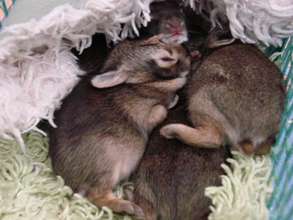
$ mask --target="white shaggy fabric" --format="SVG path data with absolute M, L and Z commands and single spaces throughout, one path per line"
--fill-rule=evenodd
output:
M 268 45 L 269 44 L 281 45 L 282 42 L 281 39 L 293 34 L 293 0 L 253 0 L 248 1 L 238 0 L 224 0 L 227 7 L 226 11 L 230 22 L 230 26 L 233 36 L 237 38 L 242 38 L 243 41 L 250 43 L 256 43 L 255 39 L 258 39 Z
M 47 50 L 45 53 L 33 56 L 28 56 L 14 65 L 0 65 L 0 85 L 1 103 L 0 132 L 3 136 L 10 135 L 14 136 L 19 142 L 23 146 L 19 131 L 24 132 L 32 129 L 36 129 L 36 126 L 41 119 L 47 119 L 52 121 L 53 112 L 60 104 L 61 99 L 67 94 L 68 94 L 77 81 L 77 75 L 82 74 L 82 73 L 74 62 L 74 56 L 67 50 L 62 50 L 57 53 L 52 50 Z
M 191 7 L 198 10 L 205 9 L 211 12 L 212 18 L 217 19 L 216 13 L 220 17 L 224 15 L 228 17 L 232 34 L 235 38 L 240 39 L 244 42 L 249 43 L 257 43 L 258 40 L 267 45 L 271 44 L 274 45 L 281 45 L 283 39 L 293 34 L 293 0 L 189 0 Z
M 66 5 L 58 7 L 39 20 L 35 20 L 22 24 L 16 25 L 6 28 L 4 33 L 5 37 L 0 43 L 0 116 L 0 136 L 6 138 L 12 137 L 17 139 L 23 147 L 21 133 L 34 129 L 40 120 L 47 119 L 52 123 L 54 110 L 59 107 L 61 101 L 71 90 L 78 80 L 77 76 L 83 74 L 76 64 L 74 56 L 70 53 L 70 49 L 75 47 L 81 51 L 91 44 L 91 36 L 97 32 L 105 32 L 109 38 L 115 41 L 119 39 L 119 33 L 122 31 L 124 38 L 128 33 L 132 34 L 132 30 L 137 30 L 136 25 L 146 24 L 149 19 L 149 5 L 151 0 L 88 0 L 82 9 L 75 9 L 70 5 Z M 119 23 L 127 23 L 122 30 Z

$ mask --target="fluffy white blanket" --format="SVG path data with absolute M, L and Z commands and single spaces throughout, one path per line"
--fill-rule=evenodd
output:
M 24 147 L 24 145 L 21 137 L 21 133 L 31 130 L 38 130 L 36 126 L 40 120 L 45 119 L 49 120 L 53 126 L 53 116 L 54 110 L 60 106 L 62 98 L 67 95 L 78 81 L 78 75 L 84 74 L 78 67 L 74 56 L 70 53 L 70 49 L 74 47 L 81 51 L 91 44 L 91 36 L 97 32 L 102 32 L 107 33 L 108 38 L 115 41 L 137 31 L 137 26 L 145 24 L 150 20 L 149 13 L 149 7 L 150 1 L 131 0 L 88 0 L 81 9 L 77 9 L 68 4 L 57 7 L 47 15 L 38 20 L 32 20 L 26 23 L 22 23 L 7 27 L 2 35 L 3 39 L 0 43 L 0 132 L 0 136 L 6 138 L 16 138 L 20 144 Z M 121 22 L 126 24 L 122 30 L 121 26 Z

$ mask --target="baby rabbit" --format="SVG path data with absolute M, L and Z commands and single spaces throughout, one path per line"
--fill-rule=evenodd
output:
M 226 144 L 241 150 L 248 154 L 264 154 L 268 152 L 278 131 L 285 97 L 282 82 L 281 74 L 277 67 L 264 56 L 255 46 L 238 43 L 220 48 L 214 51 L 204 59 L 198 69 L 194 71 L 188 85 L 188 104 L 189 116 L 192 122 L 193 127 L 179 123 L 167 125 L 161 129 L 161 134 L 167 138 L 177 138 L 189 145 L 213 148 Z
M 181 7 L 176 1 L 172 0 L 167 0 L 169 1 L 154 2 L 150 5 L 151 15 L 152 20 L 148 23 L 147 27 L 141 30 L 142 35 L 153 35 L 162 34 L 162 41 L 169 43 L 182 43 L 188 40 L 188 35 L 187 28 L 185 22 L 185 17 Z
M 159 128 L 156 128 L 150 137 L 146 151 L 138 168 L 131 178 L 134 183 L 134 191 L 133 198 L 134 202 L 140 206 L 144 210 L 146 220 L 154 220 L 158 219 L 165 220 L 206 220 L 208 216 L 210 202 L 208 198 L 204 196 L 204 191 L 207 186 L 218 185 L 220 182 L 220 176 L 222 173 L 221 164 L 224 163 L 226 155 L 224 148 L 216 149 L 196 149 L 188 146 L 176 140 L 168 140 L 161 136 L 159 132 Z M 168 113 L 168 117 L 164 124 L 173 123 L 188 123 L 186 115 L 185 105 L 177 106 Z
M 89 200 L 98 206 L 107 206 L 114 211 L 142 217 L 143 213 L 139 207 L 133 203 L 125 200 L 116 198 L 112 192 L 113 188 L 122 180 L 127 178 L 136 167 L 143 154 L 149 135 L 153 128 L 163 121 L 167 114 L 167 109 L 173 105 L 176 91 L 184 86 L 186 80 L 185 76 L 190 67 L 190 62 L 186 52 L 181 46 L 162 43 L 155 37 L 144 41 L 127 41 L 117 45 L 110 54 L 102 70 L 103 74 L 95 76 L 91 81 L 87 78 L 81 81 L 64 102 L 61 109 L 56 114 L 56 123 L 58 127 L 50 132 L 50 153 L 54 171 L 64 178 L 66 184 L 76 191 L 84 191 Z

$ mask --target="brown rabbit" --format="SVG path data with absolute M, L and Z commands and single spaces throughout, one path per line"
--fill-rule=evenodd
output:
M 188 86 L 188 102 L 189 116 L 192 122 L 193 127 L 185 125 L 180 123 L 167 125 L 161 129 L 161 134 L 168 138 L 177 138 L 189 145 L 211 148 L 218 147 L 226 143 L 249 154 L 263 154 L 268 152 L 278 131 L 285 97 L 282 82 L 281 74 L 277 67 L 264 56 L 255 46 L 238 43 L 220 48 L 214 51 L 203 60 L 197 71 L 194 71 Z
M 154 2 L 150 5 L 151 15 L 152 20 L 148 23 L 147 27 L 141 29 L 140 32 L 143 36 L 162 34 L 163 35 L 162 40 L 168 43 L 180 43 L 184 42 L 188 40 L 188 35 L 187 28 L 185 22 L 185 17 L 182 8 L 176 1 L 172 0 L 158 2 Z
M 207 186 L 218 185 L 220 182 L 220 176 L 222 173 L 221 164 L 224 163 L 226 155 L 224 148 L 216 149 L 196 149 L 188 146 L 176 140 L 168 140 L 161 136 L 159 132 L 159 128 L 155 128 L 150 138 L 146 151 L 138 168 L 131 178 L 134 183 L 134 188 L 133 201 L 141 207 L 144 211 L 146 220 L 202 220 L 207 219 L 209 212 L 209 208 L 210 202 L 208 198 L 204 196 L 204 191 Z M 183 123 L 188 124 L 186 111 L 184 105 L 176 106 L 176 107 L 168 113 L 168 117 L 164 124 L 173 123 Z
M 179 45 L 161 44 L 155 37 L 145 41 L 129 41 L 119 44 L 110 54 L 103 69 L 104 74 L 95 76 L 90 83 L 89 79 L 84 79 L 65 100 L 60 111 L 56 113 L 56 123 L 58 127 L 50 132 L 50 151 L 54 171 L 63 177 L 66 183 L 76 191 L 85 191 L 87 197 L 98 206 L 107 206 L 116 212 L 121 212 L 140 217 L 144 214 L 139 207 L 131 202 L 116 198 L 111 191 L 120 181 L 128 177 L 135 168 L 144 152 L 148 137 L 153 128 L 165 119 L 168 107 L 173 104 L 176 91 L 184 86 L 186 78 L 180 74 L 186 74 L 190 66 L 190 62 L 184 49 Z M 104 89 L 93 88 L 93 86 Z

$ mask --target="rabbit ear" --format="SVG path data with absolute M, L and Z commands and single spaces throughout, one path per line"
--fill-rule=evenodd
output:
M 165 43 L 161 40 L 165 37 L 164 36 L 163 34 L 157 34 L 159 35 L 155 35 L 147 39 L 140 43 L 142 44 L 139 45 L 144 46 L 159 45 L 161 45 Z
M 217 40 L 215 41 L 209 40 L 208 43 L 208 48 L 212 49 L 223 46 L 228 45 L 233 43 L 236 39 L 232 38 L 230 39 Z
M 124 71 L 117 69 L 119 70 L 110 71 L 100 75 L 95 76 L 91 81 L 91 84 L 95 87 L 100 88 L 104 88 L 113 87 L 120 84 L 124 83 L 128 78 L 128 75 L 126 71 Z
M 211 30 L 207 39 L 207 47 L 211 49 L 212 49 L 223 46 L 231 44 L 236 40 L 232 37 L 230 37 L 220 40 L 221 35 L 225 34 L 226 33 L 225 30 L 224 30 L 219 27 L 216 27 Z

